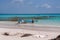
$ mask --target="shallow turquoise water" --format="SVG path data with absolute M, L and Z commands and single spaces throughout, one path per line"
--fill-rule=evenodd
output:
M 9 17 L 32 17 L 45 16 L 56 16 L 51 18 L 45 19 L 39 19 L 36 21 L 34 22 L 37 24 L 49 24 L 56 25 L 60 25 L 60 13 L 59 15 L 57 14 L 0 14 L 0 19 L 4 20 L 8 20 Z
M 39 21 L 34 23 L 39 24 L 50 25 L 60 25 L 60 16 L 57 16 L 49 19 L 47 19 L 43 20 L 45 19 L 39 20 L 37 20 Z

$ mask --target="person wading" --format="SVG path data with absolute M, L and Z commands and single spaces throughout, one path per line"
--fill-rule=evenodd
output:
M 32 23 L 34 23 L 34 19 L 32 19 Z

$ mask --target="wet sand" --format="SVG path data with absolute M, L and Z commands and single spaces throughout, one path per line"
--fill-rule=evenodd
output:
M 36 24 L 16 24 L 17 22 L 9 22 L 7 21 L 7 22 L 2 21 L 0 22 L 0 40 L 48 40 L 54 38 L 60 34 L 60 31 L 59 30 L 60 30 L 60 28 L 59 27 L 48 27 L 52 25 L 45 25 L 45 27 L 41 27 L 44 26 L 44 25 L 36 25 Z M 20 37 L 20 34 L 18 34 L 14 36 L 4 36 L 4 35 L 2 35 L 4 32 L 8 32 L 10 35 L 13 35 L 17 33 L 22 33 L 22 34 L 26 34 L 27 33 L 27 34 L 34 34 L 34 35 L 49 35 L 47 37 L 44 37 L 44 38 L 35 37 L 35 36 L 32 37 L 31 35 L 30 37 L 24 37 L 24 38 L 22 38 Z M 38 27 L 35 27 L 35 26 L 38 26 Z M 40 28 L 39 26 L 41 26 Z

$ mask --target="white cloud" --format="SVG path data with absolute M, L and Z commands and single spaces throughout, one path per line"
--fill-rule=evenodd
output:
M 15 2 L 19 3 L 23 3 L 24 0 L 12 0 L 12 3 L 16 3 Z
M 48 4 L 45 4 L 41 5 L 35 5 L 36 8 L 52 8 L 52 6 Z
M 42 5 L 41 6 L 41 7 L 46 8 L 51 8 L 52 6 L 48 4 L 44 4 Z

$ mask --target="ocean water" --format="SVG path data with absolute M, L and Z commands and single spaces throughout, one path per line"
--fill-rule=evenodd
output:
M 35 22 L 33 23 L 38 24 L 42 24 L 46 25 L 44 24 L 55 25 L 60 25 L 60 14 L 0 14 L 0 19 L 1 21 L 5 21 L 13 17 L 29 17 L 27 18 L 31 17 L 35 17 L 44 16 L 49 16 L 47 17 L 52 16 L 53 16 L 53 17 L 45 19 L 39 19 L 35 20 Z

